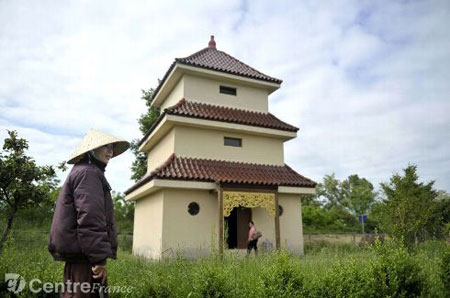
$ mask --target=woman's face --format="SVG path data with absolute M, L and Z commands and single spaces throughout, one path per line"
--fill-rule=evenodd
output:
M 112 144 L 108 144 L 95 149 L 94 148 L 95 157 L 99 160 L 107 164 L 109 161 L 113 156 L 113 146 Z

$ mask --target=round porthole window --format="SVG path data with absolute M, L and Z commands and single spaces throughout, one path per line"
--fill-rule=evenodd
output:
M 284 211 L 282 206 L 280 205 L 278 205 L 278 215 L 281 216 L 282 215 Z
M 198 214 L 199 212 L 199 208 L 200 210 L 199 204 L 195 202 L 191 202 L 188 206 L 188 213 L 193 216 Z

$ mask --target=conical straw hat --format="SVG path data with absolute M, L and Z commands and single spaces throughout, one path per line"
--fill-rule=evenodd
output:
M 113 144 L 113 157 L 119 155 L 128 149 L 130 145 L 130 143 L 124 140 L 94 129 L 90 129 L 76 149 L 72 154 L 67 162 L 67 163 L 72 164 L 77 163 L 82 157 L 85 153 L 96 148 L 109 144 Z

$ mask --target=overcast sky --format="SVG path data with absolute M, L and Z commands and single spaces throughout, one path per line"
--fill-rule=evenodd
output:
M 0 138 L 5 139 L 7 129 L 17 129 L 20 136 L 29 140 L 30 152 L 39 164 L 56 164 L 68 157 L 87 130 L 92 127 L 128 139 L 141 138 L 136 120 L 145 109 L 140 90 L 156 86 L 175 57 L 185 57 L 207 46 L 210 34 L 215 35 L 218 48 L 265 73 L 283 80 L 281 88 L 269 97 L 270 111 L 283 120 L 300 127 L 298 138 L 285 143 L 285 161 L 302 174 L 319 182 L 325 174 L 336 173 L 337 178 L 344 179 L 351 174 L 358 174 L 372 181 L 376 187 L 410 163 L 418 165 L 419 174 L 424 181 L 436 180 L 436 188 L 450 190 L 450 1 L 196 1 L 36 1 L 0 0 Z M 129 152 L 112 160 L 105 173 L 114 190 L 122 192 L 132 185 L 130 166 L 134 156 Z M 58 174 L 63 181 L 68 172 Z

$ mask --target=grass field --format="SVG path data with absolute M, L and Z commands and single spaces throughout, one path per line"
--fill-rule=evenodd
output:
M 189 260 L 179 257 L 163 262 L 151 262 L 132 256 L 130 252 L 130 244 L 122 245 L 118 253 L 118 259 L 108 261 L 108 286 L 129 287 L 130 293 L 111 293 L 111 297 L 352 297 L 412 297 L 416 296 L 429 297 L 449 297 L 450 293 L 445 285 L 449 280 L 448 271 L 444 270 L 450 263 L 450 248 L 445 242 L 430 241 L 420 245 L 410 252 L 398 246 L 387 244 L 376 247 L 360 248 L 351 244 L 329 243 L 321 241 L 315 243 L 308 243 L 305 248 L 305 256 L 292 256 L 285 252 L 280 252 L 246 258 L 228 252 L 222 262 L 217 257 L 195 260 Z M 9 295 L 2 277 L 7 273 L 18 273 L 27 281 L 37 278 L 44 282 L 61 282 L 63 274 L 63 263 L 53 261 L 47 250 L 47 234 L 33 230 L 15 231 L 5 247 L 0 258 L 0 295 Z M 22 297 L 36 297 L 27 288 L 18 295 Z M 46 294 L 40 292 L 41 297 L 56 297 L 56 294 Z

